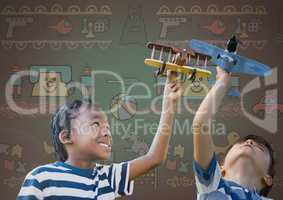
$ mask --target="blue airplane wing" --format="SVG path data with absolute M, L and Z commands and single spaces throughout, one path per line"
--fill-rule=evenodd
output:
M 219 66 L 225 70 L 233 73 L 237 73 L 253 75 L 262 76 L 267 76 L 271 74 L 272 72 L 271 68 L 268 66 L 251 59 L 241 56 L 237 54 L 226 52 L 225 50 L 215 46 L 203 41 L 193 39 L 193 40 L 190 41 L 189 46 L 195 51 L 202 54 L 208 55 L 212 57 L 212 62 Z M 226 59 L 226 61 L 222 59 L 217 59 L 217 55 L 225 56 L 229 57 L 236 61 L 236 64 L 232 63 L 229 63 Z
M 271 68 L 268 66 L 251 59 L 235 54 L 230 54 L 231 57 L 237 61 L 235 65 L 232 66 L 230 71 L 235 73 L 239 73 L 252 75 L 263 76 L 267 76 L 271 74 L 272 72 Z
M 189 46 L 192 49 L 197 52 L 202 54 L 211 56 L 213 59 L 217 57 L 220 54 L 224 52 L 224 49 L 219 48 L 206 42 L 194 39 L 190 41 Z

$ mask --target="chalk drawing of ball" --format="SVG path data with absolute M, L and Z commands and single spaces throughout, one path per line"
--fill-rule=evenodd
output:
M 136 114 L 137 108 L 137 103 L 135 98 L 134 97 L 123 94 L 116 94 L 112 99 L 110 107 L 111 111 L 111 112 L 115 118 L 122 121 L 123 120 L 127 120 L 131 118 Z

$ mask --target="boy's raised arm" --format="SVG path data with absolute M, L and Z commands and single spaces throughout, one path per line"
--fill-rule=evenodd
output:
M 227 90 L 229 83 L 230 75 L 219 67 L 217 67 L 217 80 L 215 84 L 206 96 L 202 102 L 194 118 L 193 123 L 193 129 L 194 157 L 195 161 L 204 169 L 207 169 L 213 157 L 214 152 L 212 142 L 212 138 L 211 134 L 210 125 L 211 121 L 219 106 Z
M 176 82 L 176 73 L 171 72 L 167 71 L 167 78 L 165 86 L 162 107 L 162 111 L 159 126 L 150 148 L 147 154 L 131 161 L 130 162 L 130 172 L 129 179 L 131 180 L 137 177 L 146 173 L 150 170 L 154 168 L 163 163 L 166 158 L 167 154 L 168 146 L 172 130 L 173 123 L 174 119 L 174 115 L 176 110 L 176 106 L 178 99 L 182 96 L 183 90 L 181 83 Z

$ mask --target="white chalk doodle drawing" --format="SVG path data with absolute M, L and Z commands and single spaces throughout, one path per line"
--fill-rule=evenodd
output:
M 81 32 L 86 38 L 91 39 L 96 38 L 95 33 L 104 33 L 110 30 L 110 20 L 107 18 L 92 20 L 87 19 L 89 18 L 84 18 L 82 21 Z
M 178 172 L 184 173 L 188 173 L 189 171 L 189 162 L 187 161 L 180 161 L 179 163 Z
M 152 188 L 156 191 L 159 183 L 159 175 L 158 170 L 156 167 L 155 169 L 136 179 L 135 182 L 136 185 L 144 185 L 148 186 L 149 185 L 154 187 Z
M 30 69 L 31 72 L 35 72 L 38 74 L 35 76 L 30 76 L 30 80 L 34 85 L 32 91 L 32 96 L 40 97 L 53 96 L 59 96 L 63 97 L 68 96 L 67 84 L 71 81 L 71 67 L 69 66 L 32 66 Z
M 237 18 L 237 23 L 235 24 L 237 24 L 235 32 L 241 39 L 245 39 L 249 37 L 248 36 L 246 29 L 247 27 L 246 22 L 242 22 L 241 18 Z
M 0 154 L 3 154 L 8 155 L 9 151 L 8 153 L 8 148 L 11 146 L 8 144 L 0 144 Z
M 279 103 L 277 100 L 277 96 L 272 94 L 269 95 L 266 95 L 260 98 L 258 101 L 258 98 L 252 108 L 254 114 L 262 118 L 265 116 L 269 116 L 275 119 L 282 117 L 283 113 L 283 104 Z
M 242 115 L 240 103 L 238 102 L 232 102 L 225 104 L 223 106 L 222 105 L 219 112 L 219 116 L 221 116 L 223 118 L 233 118 L 239 116 L 240 116 L 241 113 Z
M 185 81 L 184 86 L 185 90 L 184 91 L 183 97 L 189 99 L 200 99 L 204 98 L 210 89 L 211 88 L 209 84 L 209 79 L 200 77 L 197 77 L 195 81 L 187 80 Z
M 24 79 L 16 72 L 18 72 L 24 69 L 19 65 L 15 64 L 8 67 L 12 68 L 11 69 L 10 77 L 9 81 L 8 81 L 6 86 L 9 87 L 12 92 L 13 97 L 16 98 L 21 97 L 23 88 L 22 80 Z
M 4 162 L 4 169 L 8 170 L 9 171 L 14 171 L 16 165 L 15 160 L 5 159 Z
M 194 185 L 195 185 L 195 180 L 194 176 L 175 176 L 171 177 L 166 180 L 166 184 L 171 187 L 175 188 L 186 187 L 190 187 Z
M 23 109 L 29 110 L 35 108 L 41 108 L 45 107 L 47 109 L 48 113 L 54 113 L 58 108 L 64 104 L 64 102 L 59 102 L 59 104 L 55 101 L 50 101 L 53 99 L 49 99 L 49 101 L 47 102 L 30 102 L 25 100 L 19 99 L 18 99 L 15 101 L 16 105 Z M 8 104 L 3 104 L 5 105 L 0 105 L 0 119 L 9 119 L 24 118 L 28 117 L 37 118 L 35 117 L 46 115 L 46 112 L 41 113 L 40 111 L 38 112 L 27 115 L 24 115 L 16 112 L 12 110 Z M 0 153 L 1 151 L 1 144 L 0 146 Z
M 28 25 L 33 23 L 34 22 L 34 18 L 29 16 L 30 17 L 8 17 L 7 16 L 6 21 L 8 24 L 7 32 L 6 34 L 6 38 L 12 38 L 14 36 L 15 30 L 20 30 L 17 28 L 22 28 L 28 26 Z
M 262 20 L 258 18 L 254 18 L 247 20 L 242 20 L 241 18 L 237 18 L 236 28 L 235 32 L 239 37 L 239 38 L 243 39 L 247 39 L 248 38 L 250 34 L 258 33 L 258 32 L 262 31 L 262 28 L 263 24 Z
M 82 95 L 83 94 L 91 95 L 94 91 L 95 82 L 96 81 L 92 78 L 91 73 L 95 70 L 93 69 L 89 66 L 88 65 L 87 63 L 84 68 L 84 72 L 83 75 L 80 76 L 80 82 L 82 85 L 80 91 L 82 91 Z
M 169 170 L 175 171 L 177 168 L 177 160 L 167 159 L 165 164 L 165 168 Z
M 56 24 L 48 26 L 48 30 L 49 29 L 59 34 L 66 35 L 70 33 L 71 31 L 72 33 L 73 27 L 70 21 L 65 19 L 61 19 L 61 20 L 56 23 Z
M 91 95 L 93 91 L 93 86 L 95 86 L 95 82 L 93 78 L 89 75 L 84 75 L 80 77 L 80 82 L 82 85 L 80 90 L 82 91 L 82 95 L 83 94 Z
M 21 16 L 42 15 L 53 15 L 57 16 L 57 15 L 61 16 L 68 15 L 74 16 L 79 15 L 112 15 L 112 10 L 110 6 L 108 5 L 103 5 L 99 8 L 95 5 L 89 5 L 83 10 L 80 6 L 76 5 L 70 5 L 69 7 L 65 8 L 61 5 L 57 3 L 56 3 L 48 7 L 44 5 L 38 5 L 34 7 L 24 6 L 22 6 L 17 9 L 14 6 L 8 5 L 3 8 L 0 13 L 0 16 Z
M 144 141 L 137 137 L 139 136 L 135 135 L 130 135 L 125 138 L 127 140 L 128 140 L 131 145 L 131 147 L 127 149 L 126 150 L 126 151 L 135 153 L 137 156 L 141 156 L 146 154 L 148 152 L 149 148 L 148 144 L 144 142 Z
M 17 144 L 13 146 L 11 150 L 11 156 L 17 156 L 19 158 L 23 157 L 22 156 L 23 147 L 21 145 Z
M 147 36 L 146 27 L 143 16 L 143 12 L 142 5 L 138 4 L 139 5 L 129 5 L 128 9 L 128 13 L 125 21 L 123 26 L 122 33 L 120 39 L 120 44 L 125 45 L 134 44 L 138 44 L 145 45 L 147 41 Z
M 20 161 L 18 161 L 17 164 L 16 172 L 25 174 L 27 172 L 26 167 L 27 163 Z
M 216 19 L 214 20 L 207 25 L 202 26 L 202 28 L 203 28 L 216 35 L 223 35 L 225 33 L 226 29 L 226 27 L 223 21 L 219 19 Z
M 27 47 L 39 50 L 45 48 L 45 47 L 49 47 L 54 50 L 60 50 L 66 48 L 72 50 L 80 48 L 88 49 L 95 48 L 96 48 L 97 45 L 101 50 L 105 50 L 109 48 L 111 46 L 112 40 L 20 40 L 22 41 L 16 40 L 0 40 L 1 44 L 1 45 L 5 50 L 9 50 L 13 48 L 15 48 L 20 51 L 25 50 Z
M 20 177 L 12 176 L 11 177 L 3 179 L 3 183 L 4 185 L 8 185 L 10 188 L 17 188 L 15 187 L 19 188 L 24 178 L 24 176 L 18 176 Z
M 247 27 L 248 32 L 253 33 L 257 33 L 261 31 L 262 29 L 262 27 L 263 23 L 261 19 L 257 18 L 253 18 L 252 20 L 251 18 L 247 24 L 248 28 Z
M 118 94 L 114 96 L 113 96 L 111 101 L 110 108 L 111 112 L 115 118 L 122 121 L 123 120 L 128 120 L 134 117 L 137 111 L 137 102 L 135 98 L 131 96 L 123 94 Z
M 182 24 L 187 22 L 187 18 L 183 17 L 163 17 L 159 19 L 159 22 L 162 24 L 160 34 L 160 38 L 166 38 L 168 30 L 169 29 L 171 28 L 180 26 Z
M 183 145 L 179 144 L 177 145 L 175 145 L 173 149 L 173 154 L 171 153 L 172 149 L 171 147 L 169 151 L 168 149 L 168 159 L 165 161 L 164 166 L 167 170 L 180 172 L 181 173 L 185 173 L 189 172 L 189 162 L 185 160 L 183 160 L 185 151 L 185 147 Z
M 175 16 L 180 16 L 180 15 L 184 16 L 189 15 L 227 15 L 225 16 L 234 15 L 267 15 L 268 13 L 265 6 L 261 5 L 254 6 L 250 5 L 244 5 L 239 9 L 238 9 L 233 5 L 228 5 L 224 6 L 221 10 L 217 5 L 213 4 L 211 4 L 206 7 L 208 8 L 202 8 L 198 5 L 194 5 L 187 9 L 183 6 L 178 6 L 174 8 L 176 9 L 170 10 L 169 6 L 163 5 L 159 8 L 159 9 L 156 14 L 158 15 Z
M 184 157 L 184 153 L 185 149 L 182 145 L 178 144 L 178 145 L 174 147 L 174 154 L 172 155 L 176 156 L 180 156 L 178 157 L 182 158 Z

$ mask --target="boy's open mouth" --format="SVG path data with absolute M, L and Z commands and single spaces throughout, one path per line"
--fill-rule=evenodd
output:
M 101 141 L 97 143 L 99 144 L 99 145 L 103 147 L 109 149 L 107 150 L 111 150 L 112 144 L 111 146 L 110 142 L 103 142 Z
M 100 143 L 98 144 L 105 147 L 109 147 L 110 148 L 112 146 L 104 143 Z

